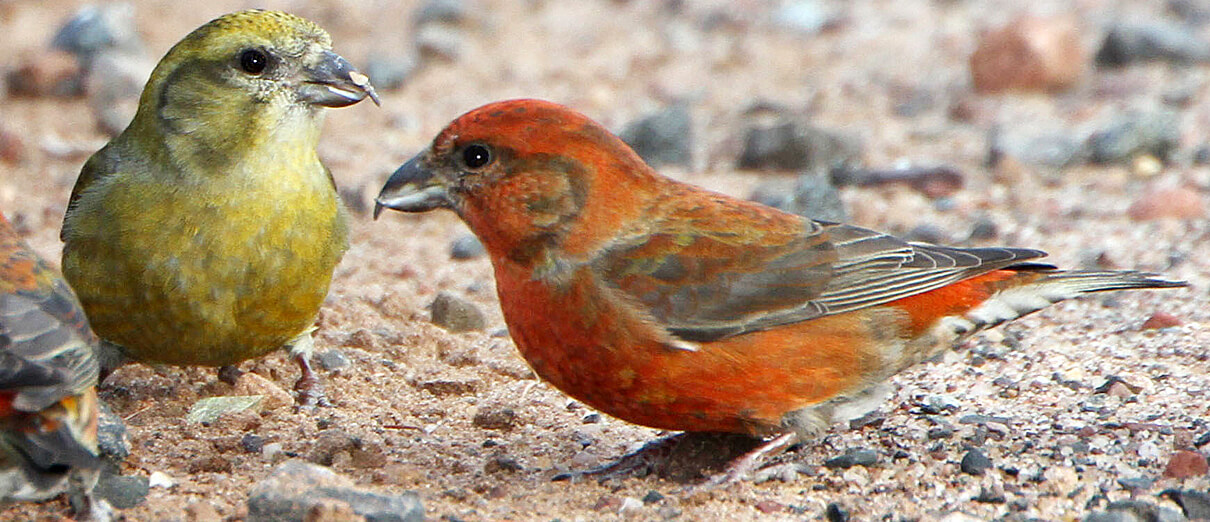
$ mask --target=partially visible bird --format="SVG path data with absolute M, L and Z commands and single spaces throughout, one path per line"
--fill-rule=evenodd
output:
M 42 501 L 64 493 L 82 495 L 87 512 L 96 507 L 90 495 L 99 471 L 97 436 L 98 403 L 95 390 L 98 374 L 98 364 L 94 352 L 97 341 L 72 291 L 61 277 L 24 244 L 5 217 L 0 213 L 0 503 L 19 501 Z
M 437 136 L 430 147 L 403 165 L 389 178 L 377 199 L 376 216 L 384 207 L 414 213 L 443 208 L 455 211 L 486 246 L 493 265 L 501 307 L 516 347 L 539 376 L 578 400 L 625 421 L 670 430 L 743 433 L 774 438 L 733 467 L 726 480 L 739 476 L 763 455 L 812 436 L 842 417 L 867 412 L 890 376 L 947 348 L 977 332 L 1084 293 L 1121 289 L 1182 287 L 1185 283 L 1135 271 L 1063 271 L 1034 261 L 1045 253 L 1025 248 L 959 248 L 913 243 L 857 226 L 812 220 L 659 176 L 617 137 L 583 115 L 556 104 L 535 100 L 513 100 L 486 105 L 457 118 Z
M 313 325 L 336 266 L 348 246 L 347 219 L 331 174 L 316 153 L 325 108 L 347 106 L 376 95 L 367 78 L 332 50 L 330 36 L 314 23 L 286 13 L 254 10 L 223 15 L 190 33 L 163 56 L 144 89 L 136 115 L 127 128 L 85 163 L 72 193 L 62 229 L 64 275 L 77 292 L 95 330 L 102 339 L 102 374 L 128 361 L 190 365 L 229 366 L 288 345 L 303 372 L 297 384 L 300 405 L 321 401 L 322 392 L 308 362 Z

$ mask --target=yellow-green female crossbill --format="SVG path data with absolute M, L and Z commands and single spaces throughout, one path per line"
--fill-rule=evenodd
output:
M 300 405 L 322 397 L 307 360 L 314 320 L 328 290 L 334 268 L 348 247 L 347 219 L 330 173 L 316 153 L 324 108 L 349 106 L 375 94 L 366 77 L 332 51 L 330 36 L 316 24 L 286 13 L 252 10 L 227 14 L 198 28 L 169 50 L 156 67 L 141 96 L 137 113 L 127 128 L 85 163 L 71 196 L 62 230 L 64 275 L 74 287 L 97 334 L 105 341 L 101 354 L 103 373 L 129 360 L 180 365 L 229 366 L 287 345 L 304 371 L 297 385 Z

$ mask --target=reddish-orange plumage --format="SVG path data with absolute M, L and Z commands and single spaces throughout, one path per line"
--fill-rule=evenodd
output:
M 378 197 L 378 206 L 413 212 L 444 208 L 455 210 L 483 242 L 492 259 L 502 309 L 519 352 L 543 379 L 594 408 L 631 422 L 664 429 L 762 434 L 815 431 L 838 418 L 837 410 L 864 397 L 895 372 L 935 354 L 976 331 L 1030 313 L 1059 300 L 1094 291 L 1184 285 L 1141 272 L 1060 271 L 1031 261 L 1045 253 L 1021 248 L 954 248 L 910 243 L 859 227 L 814 221 L 668 179 L 653 171 L 623 142 L 587 118 L 564 107 L 536 100 L 514 100 L 487 105 L 460 117 L 439 134 L 432 146 L 397 170 Z
M 98 404 L 95 389 L 99 367 L 94 352 L 96 340 L 73 292 L 57 273 L 24 243 L 4 216 L 0 213 L 0 440 L 0 504 L 20 500 L 43 500 L 67 491 L 89 492 L 96 480 L 99 464 L 97 441 Z M 98 507 L 89 503 L 86 509 Z

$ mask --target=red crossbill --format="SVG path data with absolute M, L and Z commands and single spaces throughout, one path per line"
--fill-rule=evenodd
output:
M 171 48 L 156 67 L 141 96 L 138 111 L 127 128 L 86 162 L 72 193 L 62 230 L 64 275 L 77 292 L 96 333 L 103 339 L 102 367 L 106 371 L 129 360 L 180 365 L 232 365 L 287 345 L 302 368 L 300 404 L 314 399 L 319 389 L 307 361 L 312 327 L 336 265 L 348 246 L 347 218 L 330 173 L 315 152 L 325 107 L 349 106 L 368 96 L 378 101 L 367 79 L 331 49 L 330 35 L 313 23 L 286 13 L 251 10 L 225 15 L 200 27 Z
M 1034 261 L 1045 253 L 1025 248 L 958 248 L 913 243 L 857 226 L 815 221 L 660 176 L 619 139 L 583 115 L 546 101 L 517 100 L 489 104 L 457 118 L 436 137 L 431 146 L 396 170 L 377 198 L 376 214 L 384 207 L 409 212 L 451 209 L 471 228 L 490 254 L 502 311 L 517 348 L 539 376 L 578 400 L 625 421 L 668 430 L 730 432 L 777 437 L 754 456 L 815 434 L 836 420 L 839 411 L 861 406 L 890 376 L 978 332 L 1080 294 L 1109 290 L 1184 286 L 1152 274 L 1130 271 L 1063 271 Z
M 0 502 L 45 500 L 65 492 L 84 495 L 87 502 L 99 470 L 97 439 L 98 404 L 95 389 L 98 373 L 98 363 L 94 351 L 97 341 L 73 292 L 64 281 L 23 243 L 4 216 L 0 214 Z M 96 507 L 89 501 L 87 508 Z

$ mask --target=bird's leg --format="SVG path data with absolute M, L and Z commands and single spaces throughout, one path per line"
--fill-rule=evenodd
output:
M 712 489 L 722 486 L 726 486 L 741 480 L 754 471 L 769 457 L 779 454 L 798 442 L 798 435 L 794 432 L 787 432 L 769 440 L 738 458 L 732 461 L 726 468 L 724 472 L 714 476 L 705 482 L 691 489 L 699 491 Z
M 312 368 L 308 357 L 303 354 L 297 354 L 293 356 L 298 364 L 302 374 L 293 387 L 296 392 L 296 408 L 330 407 L 331 403 L 325 396 L 323 384 Z
M 95 496 L 92 491 L 100 475 L 100 469 L 91 469 L 89 470 L 74 470 L 68 480 L 68 487 L 66 493 L 66 498 L 73 516 L 76 520 L 92 522 L 110 522 L 114 517 L 113 507 L 105 500 Z
M 316 407 L 330 407 L 331 405 L 325 395 L 322 383 L 313 370 L 310 361 L 310 356 L 314 347 L 314 342 L 311 335 L 315 328 L 309 328 L 289 343 L 291 356 L 299 366 L 301 374 L 294 386 L 296 394 L 296 410 L 303 409 L 312 409 Z

